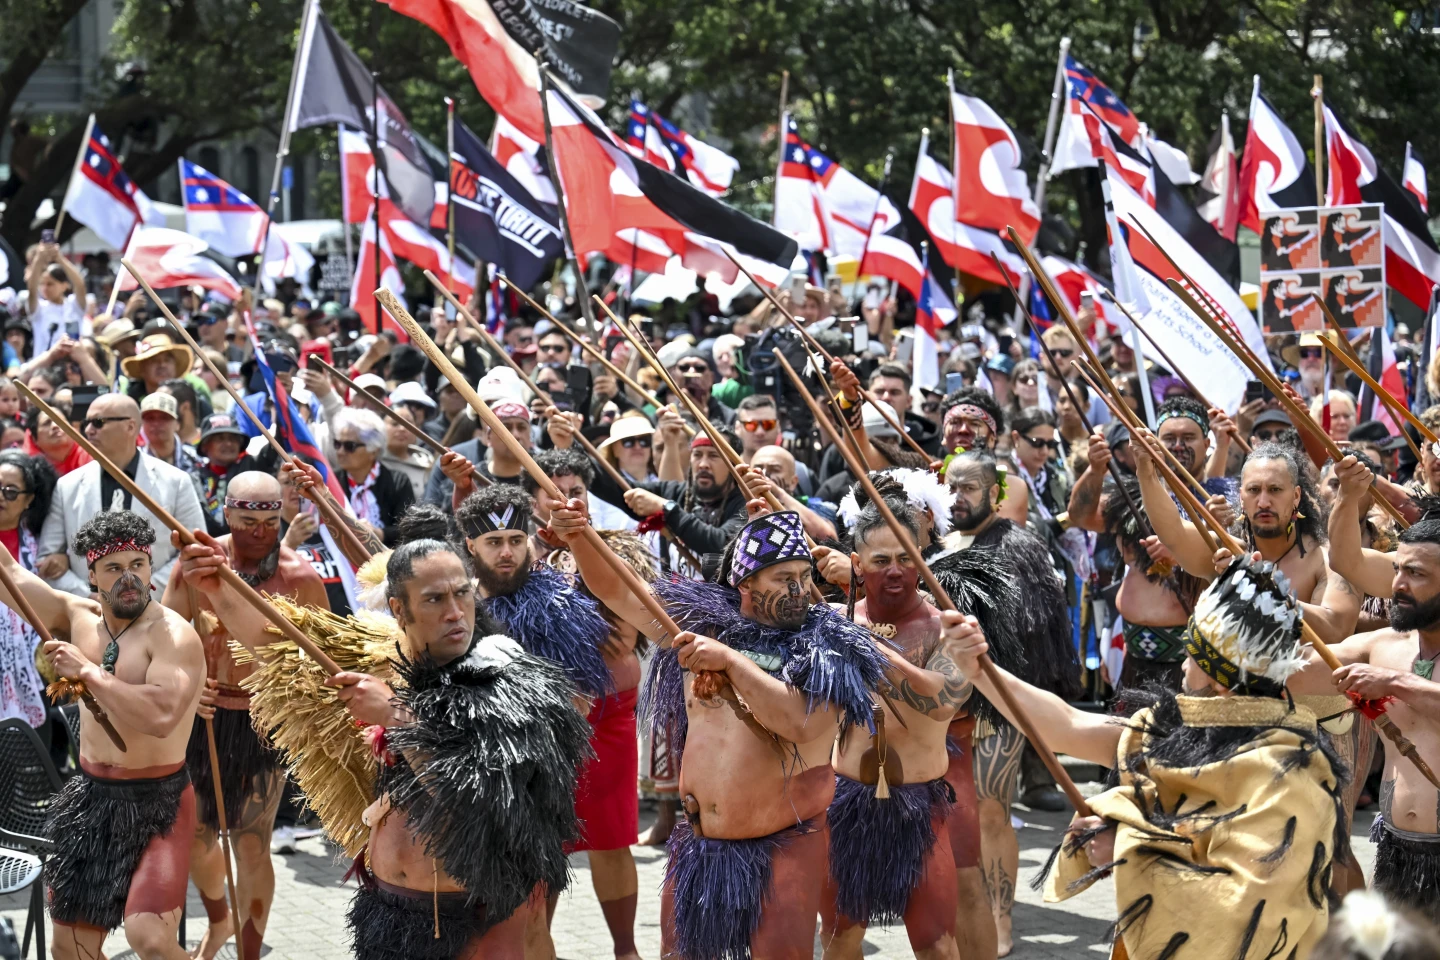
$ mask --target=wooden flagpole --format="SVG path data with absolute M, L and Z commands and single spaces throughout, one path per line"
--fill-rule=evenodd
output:
M 61 205 L 53 231 L 56 244 L 60 242 L 61 232 L 67 212 L 66 204 L 70 190 L 70 184 L 78 174 L 87 150 L 95 124 L 95 115 L 92 111 L 89 115 L 87 122 L 72 170 L 72 174 L 62 198 Z M 113 309 L 113 290 L 112 292 L 111 308 Z M 118 287 L 118 275 L 114 286 Z
M 219 369 L 155 293 L 129 260 L 122 258 L 122 263 L 159 307 L 179 335 L 233 399 L 236 408 L 241 409 L 285 464 L 296 465 L 294 458 L 281 444 L 248 406 L 241 395 L 230 382 L 227 372 Z M 319 496 L 314 501 L 334 533 L 344 540 L 356 556 L 370 557 L 371 553 L 363 544 L 344 520 L 337 504 L 332 503 L 329 497 Z M 278 422 L 279 413 L 277 409 L 276 416 Z

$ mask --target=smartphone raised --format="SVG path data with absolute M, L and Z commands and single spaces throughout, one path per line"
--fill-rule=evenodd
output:
M 965 384 L 963 374 L 953 371 L 946 374 L 946 394 L 953 393 L 964 388 Z
M 896 334 L 895 345 L 895 355 L 894 362 L 903 366 L 909 366 L 913 354 L 914 344 L 913 336 L 907 331 L 901 331 Z

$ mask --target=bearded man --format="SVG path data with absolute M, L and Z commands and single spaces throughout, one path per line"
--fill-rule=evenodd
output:
M 1080 695 L 1080 670 L 1063 589 L 1047 545 L 1023 525 L 998 514 L 1002 493 L 996 459 L 985 451 L 960 453 L 949 462 L 945 479 L 956 496 L 950 511 L 954 530 L 941 541 L 948 552 L 931 557 L 930 566 L 947 589 L 959 590 L 965 552 L 980 547 L 1005 569 L 1024 598 L 1000 616 L 1016 626 L 1021 657 L 1002 656 L 998 659 L 1036 685 L 1069 700 Z M 979 718 L 960 718 L 952 727 L 951 737 L 965 748 L 973 738 L 973 773 L 979 824 L 979 846 L 966 842 L 956 847 L 956 867 L 962 871 L 979 864 L 995 921 L 998 956 L 1008 956 L 1013 946 L 1012 916 L 1019 864 L 1019 847 L 1009 816 L 1027 738 L 992 708 L 973 709 Z M 974 834 L 958 826 L 952 832 L 963 841 Z M 952 769 L 952 780 L 961 784 L 964 774 Z
M 207 676 L 216 683 L 214 729 L 217 752 L 221 759 L 222 798 L 215 798 L 206 727 L 198 717 L 193 724 L 186 759 L 196 794 L 197 825 L 190 851 L 190 873 L 206 909 L 208 926 L 195 956 L 210 960 L 229 937 L 235 934 L 246 957 L 259 954 L 274 892 L 274 876 L 270 853 L 270 839 L 286 778 L 269 741 L 256 732 L 250 717 L 250 695 L 240 683 L 254 671 L 253 661 L 239 666 L 229 648 L 232 638 L 250 650 L 269 641 L 263 634 L 233 634 L 217 616 L 208 598 L 195 592 L 194 585 L 172 576 L 162 600 L 166 606 L 196 623 L 205 646 Z M 280 532 L 283 495 L 279 480 L 269 474 L 251 470 L 231 478 L 223 501 L 224 519 L 231 533 L 216 539 L 240 577 L 260 592 L 288 597 L 297 603 L 328 611 L 328 595 L 323 581 L 310 563 L 281 543 Z M 226 897 L 223 853 L 219 840 L 218 802 L 223 802 L 236 862 L 236 897 L 245 915 L 231 918 Z
M 826 811 L 836 791 L 830 753 L 840 724 L 868 726 L 873 707 L 870 697 L 885 663 L 870 634 L 826 605 L 810 606 L 811 562 L 798 513 L 761 514 L 742 527 L 720 563 L 716 583 L 658 582 L 654 590 L 684 632 L 658 653 L 647 694 L 652 724 L 667 731 L 680 762 L 680 788 L 687 819 L 672 832 L 661 912 L 663 956 L 691 960 L 725 957 L 794 958 L 811 956 L 826 869 Z M 588 522 L 583 500 L 544 500 L 552 532 L 569 544 L 586 585 L 618 616 L 655 640 L 665 639 L 644 604 L 627 589 L 583 535 Z M 721 682 L 707 691 L 698 678 Z
M 467 497 L 455 514 L 472 559 L 481 597 L 489 611 L 527 652 L 559 663 L 582 698 L 591 731 L 590 745 L 596 757 L 585 767 L 577 790 L 576 813 L 584 825 L 582 839 L 567 849 L 588 851 L 593 882 L 618 958 L 638 958 L 634 942 L 634 922 L 638 899 L 638 878 L 630 848 L 638 838 L 638 798 L 636 792 L 638 757 L 635 714 L 641 671 L 635 648 L 638 632 L 612 629 L 596 600 L 581 589 L 574 577 L 548 565 L 535 565 L 530 535 L 535 501 L 519 487 L 496 484 Z M 552 916 L 559 893 L 555 890 L 549 905 Z

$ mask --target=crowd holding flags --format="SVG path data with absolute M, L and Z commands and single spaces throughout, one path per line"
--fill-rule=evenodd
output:
M 986 101 L 947 80 L 951 126 L 949 167 L 931 157 L 928 131 L 923 134 L 906 209 L 806 140 L 794 115 L 783 113 L 772 226 L 760 223 L 723 202 L 740 162 L 632 98 L 622 138 L 592 112 L 608 88 L 608 60 L 620 35 L 614 22 L 578 4 L 473 4 L 447 0 L 385 0 L 395 11 L 425 22 L 445 39 L 497 116 L 488 146 L 461 125 L 449 160 L 410 128 L 403 114 L 311 0 L 302 21 L 284 130 L 338 124 L 344 223 L 366 223 L 354 276 L 355 291 L 399 285 L 398 262 L 405 259 L 435 272 L 457 293 L 474 289 L 476 260 L 526 287 L 537 281 L 557 256 L 603 254 L 633 272 L 660 272 L 670 261 L 732 281 L 737 275 L 728 255 L 740 256 L 764 283 L 780 283 L 802 253 L 810 264 L 835 255 L 854 257 L 860 274 L 886 278 L 930 306 L 927 317 L 942 324 L 955 315 L 949 269 L 989 282 L 1031 282 L 1003 231 L 1010 226 L 1029 244 L 1040 231 L 1044 180 L 1068 169 L 1100 166 L 1109 197 L 1114 284 L 1140 316 L 1174 307 L 1152 281 L 1168 272 L 1132 221 L 1169 234 L 1168 253 L 1197 267 L 1190 274 L 1248 341 L 1260 331 L 1238 296 L 1237 226 L 1257 228 L 1264 213 L 1286 207 L 1365 202 L 1384 204 L 1387 281 L 1416 305 L 1428 306 L 1440 275 L 1440 252 L 1425 226 L 1426 176 L 1421 160 L 1407 143 L 1400 182 L 1393 181 L 1330 108 L 1325 109 L 1329 180 L 1321 198 L 1304 147 L 1254 82 L 1243 151 L 1238 151 L 1224 112 L 1201 178 L 1181 152 L 1155 137 L 1117 94 L 1062 43 L 1046 155 L 1032 192 L 1019 137 Z M 308 254 L 269 237 L 270 217 L 261 205 L 191 161 L 179 162 L 189 231 L 211 250 L 232 257 L 264 252 L 267 279 L 306 270 Z M 152 205 L 127 177 L 92 118 L 64 207 L 112 243 L 127 249 L 137 225 L 157 222 Z M 1053 255 L 1042 262 L 1073 307 L 1102 285 L 1089 271 Z M 1097 334 L 1128 325 L 1117 309 L 1093 297 Z M 384 322 L 366 295 L 353 301 L 369 326 Z M 563 195 L 574 250 L 567 250 L 557 206 Z M 182 243 L 167 254 L 170 264 L 200 255 Z M 1177 188 L 1196 182 L 1196 206 Z

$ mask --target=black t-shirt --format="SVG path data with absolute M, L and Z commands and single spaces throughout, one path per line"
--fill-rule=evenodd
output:
M 309 563 L 323 581 L 326 590 L 331 612 L 339 616 L 349 616 L 352 612 L 341 575 L 339 564 L 347 562 L 341 557 L 334 557 L 318 531 L 296 549 L 297 554 Z

